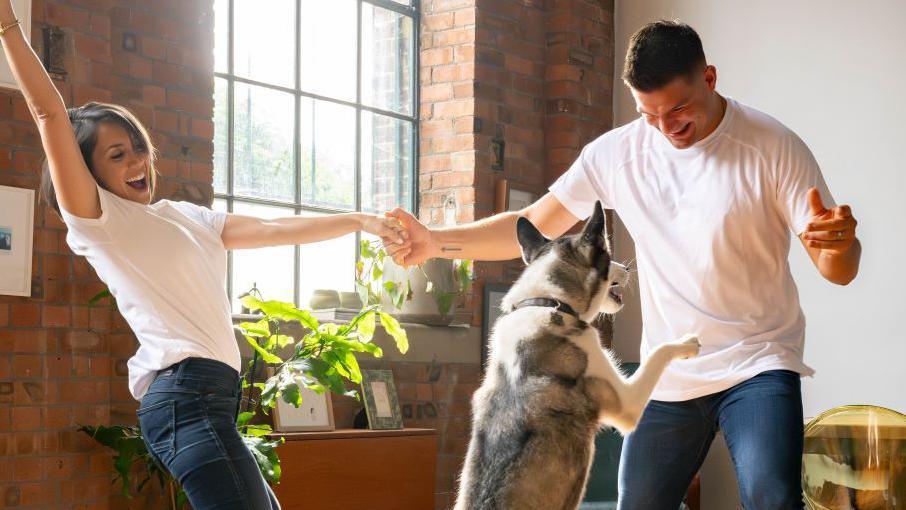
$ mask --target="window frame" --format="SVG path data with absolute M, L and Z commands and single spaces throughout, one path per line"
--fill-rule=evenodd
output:
M 225 0 L 227 7 L 227 59 L 225 72 L 213 69 L 214 84 L 218 78 L 226 82 L 227 119 L 226 164 L 226 193 L 214 191 L 213 200 L 225 202 L 227 212 L 232 213 L 236 202 L 285 208 L 296 216 L 306 212 L 326 214 L 362 211 L 362 116 L 366 113 L 381 115 L 409 123 L 412 130 L 412 146 L 409 152 L 410 161 L 407 169 L 410 173 L 409 196 L 413 210 L 418 210 L 420 200 L 418 162 L 419 158 L 420 52 L 420 25 L 421 17 L 420 0 L 410 0 L 410 7 L 391 0 L 356 0 L 356 89 L 354 101 L 332 98 L 303 90 L 301 84 L 301 38 L 302 0 L 295 0 L 294 37 L 294 87 L 289 87 L 267 83 L 235 75 L 234 42 L 235 0 Z M 234 188 L 235 83 L 248 85 L 292 94 L 294 103 L 293 162 L 294 180 L 293 201 L 235 195 Z M 355 108 L 354 203 L 352 209 L 302 203 L 302 179 L 309 177 L 302 175 L 301 146 L 301 102 L 306 98 Z M 410 67 L 411 116 L 362 104 L 362 75 L 363 53 L 362 49 L 363 9 L 364 3 L 411 17 L 413 26 L 413 43 L 409 63 Z M 301 247 L 295 244 L 293 271 L 293 302 L 300 307 Z M 232 308 L 233 304 L 233 253 L 230 249 L 227 260 L 226 290 Z M 402 196 L 404 188 L 402 172 L 397 174 L 398 196 Z M 358 247 L 362 232 L 355 232 L 355 259 L 360 257 Z M 233 315 L 242 315 L 236 310 L 232 310 Z M 333 0 L 318 0 L 328 2 Z

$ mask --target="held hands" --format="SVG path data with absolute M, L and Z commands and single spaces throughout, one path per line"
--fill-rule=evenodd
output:
M 843 205 L 828 209 L 824 207 L 821 197 L 817 189 L 813 187 L 809 190 L 808 199 L 810 211 L 812 217 L 803 234 L 803 238 L 809 248 L 816 248 L 838 254 L 846 253 L 855 242 L 857 221 L 853 217 L 849 206 Z
M 385 213 L 387 218 L 397 222 L 402 228 L 402 234 L 407 242 L 400 245 L 389 244 L 385 241 L 384 245 L 387 252 L 393 259 L 395 263 L 403 267 L 407 267 L 420 264 L 433 257 L 433 242 L 430 230 L 411 214 L 399 207 Z
M 373 235 L 380 237 L 383 243 L 388 250 L 388 255 L 390 247 L 400 248 L 409 246 L 407 239 L 407 234 L 405 230 L 395 218 L 387 216 L 383 217 L 372 214 L 364 214 L 361 223 L 361 230 Z

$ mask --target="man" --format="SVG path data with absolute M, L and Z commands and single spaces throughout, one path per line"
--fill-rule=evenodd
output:
M 827 280 L 844 286 L 857 275 L 861 248 L 855 236 L 856 222 L 847 206 L 835 207 L 813 155 L 799 138 L 775 119 L 716 92 L 716 68 L 706 62 L 700 39 L 692 28 L 682 23 L 661 21 L 645 26 L 632 36 L 623 74 L 642 118 L 604 134 L 586 146 L 576 161 L 539 201 L 519 212 L 499 214 L 474 223 L 451 228 L 429 230 L 400 208 L 392 212 L 408 229 L 411 243 L 387 247 L 397 262 L 411 266 L 434 256 L 494 261 L 519 257 L 514 225 L 518 216 L 527 216 L 547 237 L 557 237 L 591 213 L 595 200 L 617 212 L 635 241 L 643 317 L 642 356 L 658 343 L 697 332 L 703 347 L 699 357 L 670 364 L 637 428 L 624 442 L 619 475 L 619 509 L 676 509 L 718 430 L 724 434 L 737 472 L 743 505 L 753 509 L 803 508 L 800 486 L 803 428 L 800 377 L 814 372 L 802 362 L 804 321 L 788 262 L 791 231 L 797 234 L 818 270 Z

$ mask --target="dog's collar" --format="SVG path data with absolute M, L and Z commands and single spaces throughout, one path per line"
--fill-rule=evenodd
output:
M 581 322 L 584 322 L 575 310 L 569 305 L 558 300 L 550 298 L 530 298 L 521 301 L 513 305 L 513 310 L 528 306 L 532 306 L 551 307 L 557 309 L 555 310 L 573 316 Z

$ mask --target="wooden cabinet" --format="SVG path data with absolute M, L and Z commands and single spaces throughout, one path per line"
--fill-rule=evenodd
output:
M 345 429 L 326 432 L 275 433 L 270 438 L 284 437 L 286 442 L 277 449 L 282 469 L 281 482 L 274 489 L 283 510 L 432 510 L 435 504 L 434 490 L 436 477 L 437 435 L 432 429 L 372 430 Z

